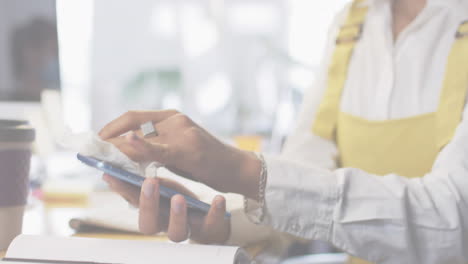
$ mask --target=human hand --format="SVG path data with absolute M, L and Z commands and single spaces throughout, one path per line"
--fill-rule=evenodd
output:
M 230 221 L 224 217 L 226 210 L 226 202 L 224 196 L 216 196 L 213 200 L 209 213 L 206 216 L 200 213 L 194 211 L 188 212 L 186 201 L 182 195 L 174 195 L 170 201 L 164 199 L 160 199 L 159 188 L 161 184 L 171 188 L 183 194 L 196 198 L 193 193 L 181 185 L 173 181 L 161 178 L 155 179 L 146 179 L 141 189 L 123 182 L 106 174 L 102 177 L 109 185 L 112 190 L 118 193 L 134 206 L 139 208 L 139 228 L 141 232 L 148 235 L 152 235 L 166 230 L 169 239 L 175 242 L 180 242 L 190 238 L 201 243 L 214 244 L 224 243 L 229 238 L 230 228 Z
M 125 154 L 135 161 L 156 161 L 162 163 L 168 169 L 180 175 L 206 184 L 217 190 L 224 192 L 233 192 L 241 194 L 253 199 L 258 199 L 258 188 L 261 167 L 261 163 L 254 154 L 224 144 L 198 125 L 185 115 L 172 110 L 164 111 L 132 111 L 128 112 L 106 125 L 99 134 L 101 138 L 114 144 Z M 139 125 L 150 121 L 153 123 L 158 135 L 147 138 L 143 138 Z

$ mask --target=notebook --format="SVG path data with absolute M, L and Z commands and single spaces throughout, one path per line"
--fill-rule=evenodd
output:
M 188 263 L 219 264 L 239 264 L 250 263 L 248 256 L 243 250 L 237 247 L 205 245 L 180 244 L 152 241 L 141 241 L 117 240 L 86 238 L 19 235 L 11 244 L 3 260 L 16 264 L 25 262 L 30 263 L 105 264 L 154 264 L 159 263 L 184 264 Z

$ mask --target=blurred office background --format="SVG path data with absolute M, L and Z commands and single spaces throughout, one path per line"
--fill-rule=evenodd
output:
M 228 137 L 239 135 L 260 135 L 264 137 L 263 148 L 269 151 L 279 151 L 282 139 L 291 130 L 304 90 L 313 84 L 315 72 L 321 61 L 328 28 L 334 15 L 342 8 L 346 0 L 311 1 L 307 0 L 104 0 L 95 1 L 89 0 L 74 1 L 57 0 L 57 7 L 60 48 L 60 57 L 65 120 L 75 130 L 99 129 L 107 122 L 129 109 L 151 109 L 174 108 L 184 112 L 219 136 Z
M 49 110 L 49 121 L 66 124 L 74 131 L 98 130 L 106 123 L 129 109 L 156 109 L 175 108 L 187 114 L 215 134 L 224 138 L 230 138 L 241 135 L 262 136 L 262 147 L 264 151 L 279 152 L 284 138 L 292 128 L 305 90 L 313 84 L 316 71 L 321 61 L 328 29 L 333 17 L 345 4 L 346 0 L 313 1 L 307 0 L 91 0 L 69 1 L 65 0 L 17 1 L 1 0 L 0 14 L 6 22 L 0 23 L 0 61 L 6 66 L 0 72 L 0 106 L 3 118 L 31 109 L 28 115 L 35 111 L 34 104 L 41 101 L 40 94 L 42 89 L 61 90 L 60 97 L 46 100 L 62 104 Z M 48 154 L 54 150 L 46 133 L 40 133 L 42 153 Z M 4 108 L 5 103 L 24 101 L 20 108 Z M 29 68 L 42 68 L 41 72 L 32 72 Z M 41 127 L 54 126 L 42 123 Z

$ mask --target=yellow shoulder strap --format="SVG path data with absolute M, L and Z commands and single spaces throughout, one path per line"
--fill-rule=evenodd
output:
M 456 129 L 460 122 L 462 117 L 466 99 L 466 95 L 468 87 L 468 21 L 464 21 L 460 26 L 455 36 L 455 40 L 448 58 L 444 83 L 441 94 L 440 102 L 437 113 L 437 125 L 438 147 L 441 148 L 447 144 L 452 138 Z
M 341 95 L 347 76 L 349 64 L 354 48 L 361 35 L 363 28 L 363 24 L 367 15 L 368 7 L 362 5 L 363 0 L 355 0 L 351 7 L 347 18 L 344 24 L 340 29 L 336 41 L 336 47 L 332 57 L 331 63 L 328 72 L 328 82 L 324 97 L 320 103 L 312 129 L 313 133 L 321 137 L 332 140 L 334 137 L 338 114 Z

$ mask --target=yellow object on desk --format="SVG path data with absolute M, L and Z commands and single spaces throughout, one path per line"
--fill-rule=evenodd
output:
M 240 136 L 236 136 L 234 137 L 234 141 L 237 147 L 243 150 L 250 151 L 260 152 L 262 148 L 262 143 L 263 139 L 261 136 L 253 135 L 242 135 Z
M 95 232 L 91 233 L 77 233 L 72 236 L 75 237 L 95 238 L 106 239 L 127 240 L 138 240 L 153 241 L 168 242 L 169 240 L 167 236 L 148 236 L 136 234 L 124 233 L 113 232 L 109 233 L 105 232 L 101 233 L 102 232 Z
M 83 204 L 88 202 L 88 199 L 93 190 L 95 184 L 93 181 L 71 180 L 61 180 L 53 179 L 45 182 L 42 187 L 42 199 L 45 203 L 50 204 L 62 203 L 73 204 L 77 204 L 77 206 L 81 206 Z

